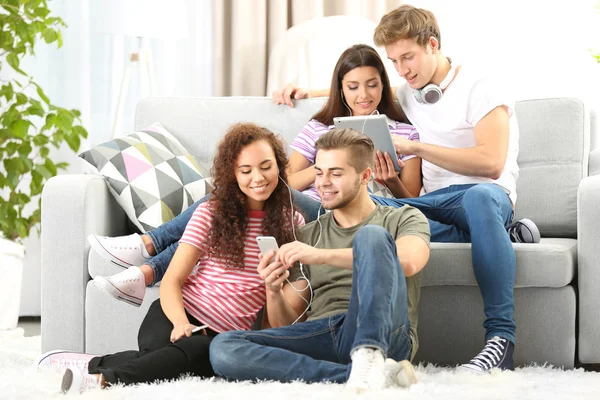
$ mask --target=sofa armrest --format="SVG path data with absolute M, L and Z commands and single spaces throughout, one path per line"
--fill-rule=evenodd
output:
M 600 149 L 595 149 L 590 152 L 589 161 L 589 175 L 591 176 L 596 175 L 600 175 Z
M 95 175 L 61 175 L 52 178 L 46 183 L 42 193 L 41 236 L 41 291 L 42 295 L 41 314 L 42 351 L 60 349 L 85 352 L 84 325 L 86 283 L 90 280 L 87 267 L 87 256 L 90 249 L 86 239 L 90 233 L 113 236 L 126 233 L 126 215 L 110 193 L 102 177 Z
M 598 205 L 600 204 L 600 174 L 583 179 L 580 183 L 578 191 L 577 211 L 578 251 L 578 283 L 579 293 L 578 297 L 579 323 L 579 332 L 578 349 L 580 363 L 600 363 L 600 347 L 598 343 L 600 339 L 600 297 L 600 255 L 599 247 L 600 241 L 600 213 Z

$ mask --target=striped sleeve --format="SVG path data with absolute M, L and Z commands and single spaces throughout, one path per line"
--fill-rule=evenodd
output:
M 295 214 L 295 223 L 297 227 L 303 227 L 305 224 L 305 220 L 301 213 L 300 213 L 296 211 Z
M 316 156 L 315 144 L 317 140 L 322 134 L 321 132 L 322 128 L 316 125 L 322 125 L 318 121 L 312 120 L 307 123 L 296 137 L 290 146 L 294 150 L 301 154 L 310 162 L 314 164 Z
M 391 130 L 392 135 L 395 135 L 410 140 L 419 141 L 420 139 L 419 134 L 415 127 L 409 124 L 404 123 L 400 122 L 396 122 L 396 128 Z M 417 157 L 412 154 L 404 154 L 399 156 L 400 160 L 404 162 L 411 159 Z
M 208 240 L 208 236 L 212 225 L 212 211 L 210 207 L 210 202 L 206 202 L 199 205 L 196 209 L 188 223 L 180 242 L 192 245 L 201 250 L 205 251 L 205 246 Z

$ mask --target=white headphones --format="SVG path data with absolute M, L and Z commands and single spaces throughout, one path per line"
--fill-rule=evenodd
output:
M 444 79 L 439 86 L 434 83 L 430 83 L 420 89 L 414 89 L 413 92 L 416 101 L 421 104 L 434 104 L 438 102 L 443 96 L 443 92 L 453 79 L 456 71 L 456 67 L 451 64 L 451 68 L 447 75 Z

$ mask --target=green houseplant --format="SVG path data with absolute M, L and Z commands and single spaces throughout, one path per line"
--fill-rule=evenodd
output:
M 59 48 L 62 43 L 60 29 L 66 26 L 60 18 L 51 15 L 46 0 L 0 0 L 0 229 L 0 292 L 0 330 L 13 329 L 17 326 L 20 304 L 24 255 L 24 247 L 20 244 L 29 234 L 32 228 L 38 228 L 41 220 L 41 192 L 46 181 L 57 174 L 58 170 L 67 168 L 67 163 L 53 161 L 50 154 L 52 147 L 59 148 L 65 143 L 74 151 L 79 150 L 81 138 L 87 138 L 87 132 L 80 124 L 80 111 L 62 108 L 52 104 L 42 89 L 29 74 L 22 69 L 21 61 L 25 55 L 34 55 L 34 46 L 42 40 L 49 44 L 56 43 Z
M 56 42 L 59 48 L 62 44 L 60 28 L 66 26 L 60 18 L 51 16 L 46 0 L 0 0 L 0 140 L 0 150 L 3 166 L 0 170 L 0 232 L 7 240 L 20 241 L 29 235 L 31 228 L 38 227 L 41 217 L 40 205 L 41 201 L 40 194 L 44 184 L 48 179 L 56 175 L 58 170 L 67 168 L 67 163 L 55 163 L 50 157 L 50 147 L 58 148 L 65 142 L 74 151 L 79 150 L 81 138 L 87 138 L 87 132 L 80 124 L 80 113 L 76 110 L 70 110 L 53 105 L 33 78 L 20 68 L 20 61 L 26 54 L 34 56 L 34 46 L 41 39 L 50 44 Z M 36 202 L 30 215 L 24 215 L 23 209 L 32 202 Z M 6 79 L 8 68 L 13 70 L 14 78 Z
M 596 51 L 590 50 L 592 51 L 592 55 L 599 64 L 600 62 L 600 54 L 598 51 L 600 51 L 600 50 L 596 50 Z M 596 3 L 595 8 L 598 13 L 600 13 L 600 0 Z

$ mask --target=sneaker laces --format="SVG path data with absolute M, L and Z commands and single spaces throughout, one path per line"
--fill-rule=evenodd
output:
M 521 233 L 522 227 L 530 231 L 530 234 L 532 234 L 530 230 L 529 229 L 526 225 L 519 221 L 517 221 L 507 229 L 510 237 L 517 243 L 521 243 L 525 242 L 525 240 L 522 235 Z
M 133 283 L 141 281 L 141 279 L 138 275 L 134 277 L 118 277 L 120 278 L 116 279 L 113 277 L 108 277 L 107 279 L 113 282 L 113 284 L 120 286 L 125 285 L 129 283 Z M 130 287 L 128 288 L 131 292 L 134 289 Z
M 352 359 L 352 365 L 351 376 L 362 380 L 367 382 L 371 382 L 378 379 L 382 371 L 376 368 L 376 358 L 378 354 L 375 350 L 366 350 L 366 349 L 356 354 L 356 359 Z
M 104 236 L 103 238 L 107 243 L 110 246 L 115 249 L 126 250 L 137 250 L 139 247 L 139 243 L 134 244 L 130 242 L 129 243 L 126 241 L 130 239 L 125 239 L 125 243 L 123 243 L 124 239 L 120 237 L 118 238 Z
M 56 365 L 60 368 L 62 369 L 71 368 L 76 368 L 83 371 L 87 371 L 88 369 L 89 360 L 79 359 L 74 359 L 60 358 L 56 361 L 54 361 L 54 365 Z
M 100 386 L 101 385 L 100 378 L 94 375 L 88 373 L 84 373 L 83 376 L 83 389 L 87 390 L 88 389 L 92 389 Z
M 495 337 L 489 340 L 488 340 L 486 345 L 482 351 L 469 362 L 484 369 L 490 369 L 494 367 L 500 361 L 506 347 L 507 340 L 499 337 Z

